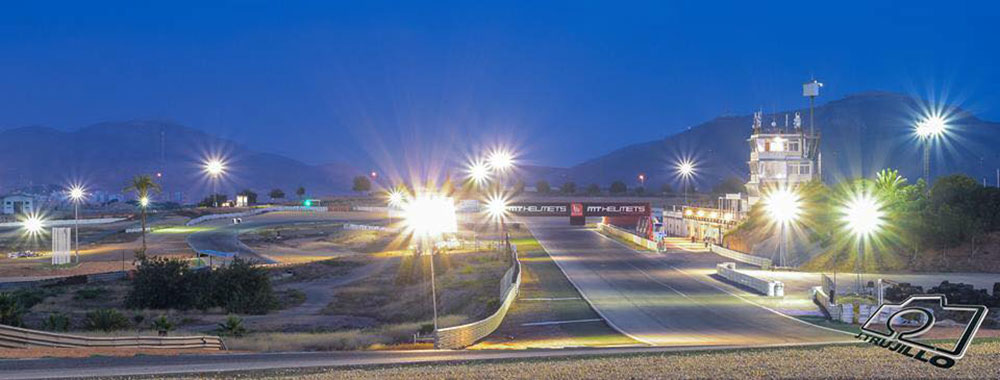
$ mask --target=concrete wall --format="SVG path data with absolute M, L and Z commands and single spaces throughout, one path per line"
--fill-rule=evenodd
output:
M 602 232 L 634 243 L 640 246 L 655 251 L 659 250 L 657 242 L 647 239 L 615 226 L 601 223 L 597 224 L 598 230 Z
M 457 349 L 469 346 L 491 334 L 499 327 L 517 296 L 521 282 L 521 265 L 517 256 L 516 246 L 512 245 L 512 255 L 513 263 L 501 280 L 500 289 L 501 305 L 495 313 L 482 320 L 459 326 L 437 329 L 435 336 L 435 347 L 443 349 Z
M 770 259 L 747 254 L 715 245 L 710 245 L 710 251 L 719 255 L 725 257 L 741 262 L 757 266 L 766 270 L 772 268 L 772 262 Z
M 779 281 L 772 281 L 756 278 L 745 273 L 736 270 L 736 264 L 732 262 L 717 264 L 717 274 L 728 281 L 741 285 L 754 290 L 764 295 L 771 297 L 784 297 L 784 284 Z

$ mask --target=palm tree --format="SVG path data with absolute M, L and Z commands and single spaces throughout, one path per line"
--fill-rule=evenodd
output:
M 132 179 L 127 187 L 122 191 L 129 192 L 134 192 L 139 202 L 141 213 L 141 229 L 142 243 L 141 254 L 143 259 L 145 257 L 146 247 L 146 209 L 148 204 L 144 204 L 149 198 L 151 192 L 158 193 L 162 191 L 161 185 L 157 183 L 148 175 L 135 175 Z

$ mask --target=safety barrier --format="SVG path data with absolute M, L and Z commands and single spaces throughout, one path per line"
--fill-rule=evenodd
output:
M 644 248 L 655 251 L 658 251 L 658 246 L 655 241 L 644 238 L 626 230 L 613 225 L 599 223 L 597 226 L 599 231 L 612 235 L 631 242 Z
M 500 292 L 502 303 L 496 312 L 482 320 L 459 326 L 437 329 L 435 336 L 435 347 L 445 349 L 459 349 L 473 344 L 491 334 L 499 327 L 517 296 L 521 282 L 521 265 L 518 258 L 516 245 L 511 244 L 511 251 L 513 263 L 501 279 Z
M 747 254 L 719 246 L 714 244 L 710 246 L 710 251 L 719 255 L 725 257 L 741 262 L 757 266 L 765 270 L 770 269 L 773 265 L 771 260 L 767 258 Z
M 108 272 L 84 275 L 78 275 L 37 280 L 10 282 L 0 282 L 0 290 L 5 289 L 13 289 L 27 287 L 47 287 L 69 285 L 76 285 L 99 282 L 105 282 L 118 280 L 126 278 L 128 272 L 124 271 L 116 271 L 112 272 Z
M 350 208 L 352 211 L 369 212 L 384 213 L 389 211 L 389 207 L 379 206 L 354 206 Z
M 346 230 L 355 230 L 376 231 L 388 231 L 389 229 L 383 226 L 347 223 L 342 226 Z
M 220 337 L 212 336 L 164 337 L 152 336 L 100 337 L 94 337 L 55 333 L 2 325 L 0 325 L 0 347 L 11 348 L 43 347 L 94 348 L 144 348 L 167 349 L 209 349 L 222 350 L 227 349 Z
M 328 208 L 321 206 L 275 206 L 273 207 L 259 208 L 243 212 L 220 214 L 214 214 L 204 215 L 193 219 L 184 224 L 187 226 L 193 226 L 207 221 L 221 219 L 246 217 L 270 212 L 289 211 L 322 212 L 327 212 Z
M 851 324 L 859 324 L 863 323 L 878 309 L 877 305 L 855 304 L 836 304 L 831 302 L 829 296 L 824 290 L 822 286 L 816 286 L 811 289 L 814 302 L 829 319 Z
M 772 281 L 756 278 L 745 273 L 740 272 L 736 270 L 736 263 L 732 262 L 726 262 L 717 264 L 717 274 L 728 281 L 747 287 L 770 297 L 784 297 L 784 284 L 779 281 Z

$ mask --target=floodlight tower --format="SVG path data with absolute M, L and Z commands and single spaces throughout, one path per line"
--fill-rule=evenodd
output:
M 864 256 L 865 243 L 876 233 L 880 230 L 884 222 L 884 214 L 881 203 L 870 194 L 858 194 L 845 205 L 842 219 L 846 227 L 855 237 L 857 241 L 857 258 L 855 262 L 856 280 L 856 290 L 860 293 L 862 286 L 861 270 L 862 270 L 861 262 Z
M 807 97 L 809 98 L 810 116 L 810 133 L 811 135 L 815 133 L 814 126 L 814 102 L 815 98 L 819 95 L 819 90 L 823 85 L 823 84 L 814 79 L 812 81 L 803 84 L 803 96 Z
M 778 254 L 779 262 L 779 266 L 787 266 L 787 229 L 789 224 L 796 221 L 801 211 L 800 200 L 799 195 L 793 190 L 786 188 L 779 188 L 770 192 L 765 199 L 766 210 L 773 222 L 778 224 L 779 230 Z
M 926 185 L 929 186 L 930 182 L 930 145 L 933 140 L 943 135 L 947 129 L 947 125 L 945 121 L 941 116 L 934 115 L 928 117 L 924 120 L 917 123 L 915 127 L 915 133 L 922 142 L 923 146 L 923 177 Z
M 224 174 L 226 169 L 225 164 L 220 158 L 211 158 L 204 163 L 204 170 L 211 178 L 213 185 L 213 192 L 212 196 L 213 200 L 213 207 L 219 207 L 218 198 L 218 184 L 220 176 Z
M 78 264 L 80 263 L 79 244 L 79 205 L 85 196 L 86 194 L 84 188 L 80 186 L 73 186 L 69 191 L 69 196 L 74 204 L 74 224 L 75 246 L 75 257 Z

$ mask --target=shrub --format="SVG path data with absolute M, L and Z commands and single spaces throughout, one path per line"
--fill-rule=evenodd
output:
M 132 281 L 132 286 L 125 302 L 126 306 L 132 308 L 149 308 L 160 309 L 175 308 L 183 310 L 189 309 L 194 303 L 193 277 L 187 263 L 179 260 L 155 257 L 143 261 Z
M 95 330 L 99 330 L 107 332 L 124 329 L 129 327 L 128 319 L 120 312 L 114 309 L 99 309 L 86 314 L 85 324 L 88 329 Z
M 50 331 L 60 332 L 64 332 L 69 330 L 70 324 L 70 318 L 66 314 L 60 313 L 54 313 L 49 315 L 47 319 L 43 323 L 43 329 Z
M 218 330 L 221 336 L 225 336 L 242 337 L 247 331 L 243 324 L 243 319 L 231 313 L 227 318 L 225 322 L 219 324 Z
M 223 307 L 228 313 L 264 314 L 278 306 L 269 275 L 265 269 L 254 266 L 252 262 L 236 257 L 228 266 L 215 270 L 191 271 L 185 261 L 154 258 L 146 261 L 136 273 L 132 282 L 132 287 L 126 299 L 126 306 L 131 308 L 176 309 L 184 310 L 195 308 L 204 310 L 214 307 Z
M 161 315 L 161 316 L 153 320 L 152 325 L 153 329 L 159 332 L 165 333 L 170 331 L 174 329 L 174 323 L 170 322 L 166 315 Z
M 14 294 L 4 292 L 6 293 L 0 293 L 0 324 L 11 326 L 22 326 L 22 318 L 24 311 L 24 309 L 19 299 Z
M 102 287 L 92 288 L 88 287 L 76 291 L 73 298 L 76 300 L 93 300 L 108 290 Z
M 252 262 L 237 258 L 229 265 L 214 272 L 214 284 L 211 288 L 203 287 L 201 289 L 213 289 L 214 299 L 217 306 L 222 306 L 228 313 L 255 314 L 264 314 L 276 308 L 278 304 L 268 273 L 262 268 L 254 266 Z

